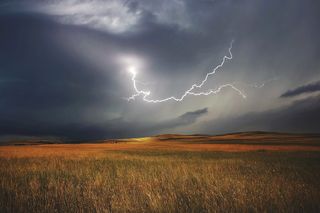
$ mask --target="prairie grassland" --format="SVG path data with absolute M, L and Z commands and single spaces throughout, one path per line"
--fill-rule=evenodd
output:
M 102 145 L 48 145 L 42 146 L 0 147 L 0 212 L 7 212 L 274 212 L 320 212 L 320 152 L 315 151 L 273 152 L 269 151 L 249 152 L 182 151 L 176 148 L 172 150 L 156 149 L 127 149 L 101 149 Z M 121 144 L 114 144 L 115 148 Z

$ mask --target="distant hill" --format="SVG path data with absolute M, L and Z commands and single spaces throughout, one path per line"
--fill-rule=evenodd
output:
M 40 137 L 36 136 L 1 136 L 0 139 L 0 146 L 3 145 L 14 145 L 18 146 L 29 145 L 51 144 L 63 144 L 67 142 L 66 140 L 56 137 L 44 136 Z
M 13 145 L 17 146 L 30 145 L 57 144 L 73 144 L 90 143 L 94 144 L 99 143 L 130 143 L 146 141 L 161 142 L 176 142 L 192 144 L 245 144 L 268 145 L 320 145 L 320 134 L 301 134 L 285 133 L 271 132 L 253 131 L 251 132 L 240 132 L 217 135 L 209 135 L 195 134 L 191 135 L 175 134 L 165 134 L 142 138 L 113 139 L 87 141 L 89 140 L 77 141 L 69 141 L 60 139 L 48 138 L 44 138 L 20 139 L 16 140 L 12 139 L 10 141 L 2 142 L 1 145 Z
M 292 145 L 294 144 L 299 145 L 301 144 L 306 145 L 315 145 L 320 144 L 320 134 L 301 134 L 285 133 L 271 132 L 255 131 L 250 132 L 240 132 L 232 133 L 217 135 L 187 135 L 171 134 L 167 134 L 155 136 L 158 140 L 163 141 L 180 141 L 194 143 L 217 144 L 260 144 L 277 145 L 275 144 Z

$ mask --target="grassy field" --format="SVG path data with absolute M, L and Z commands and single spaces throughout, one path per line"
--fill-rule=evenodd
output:
M 306 145 L 306 150 L 302 148 L 273 151 L 266 149 L 240 149 L 236 152 L 216 151 L 207 144 L 202 149 L 190 150 L 189 142 L 181 141 L 175 144 L 170 142 L 156 142 L 152 139 L 134 139 L 130 142 L 125 142 L 114 144 L 91 144 L 4 146 L 0 148 L 0 212 L 275 212 L 320 212 L 320 151 L 310 151 L 310 144 Z M 286 146 L 298 146 L 290 143 Z M 248 143 L 242 145 L 248 148 Z M 260 144 L 250 146 L 262 146 Z

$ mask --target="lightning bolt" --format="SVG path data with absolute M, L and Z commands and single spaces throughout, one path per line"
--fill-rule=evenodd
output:
M 233 56 L 231 51 L 233 46 L 234 40 L 232 40 L 230 44 L 230 46 L 228 50 L 229 55 L 224 56 L 220 64 L 215 67 L 211 72 L 207 73 L 205 77 L 201 82 L 197 84 L 197 83 L 194 84 L 188 89 L 179 97 L 177 97 L 173 96 L 162 99 L 149 99 L 148 97 L 150 96 L 151 92 L 149 91 L 139 90 L 137 86 L 137 81 L 136 79 L 137 73 L 133 67 L 130 68 L 129 71 L 132 75 L 132 78 L 131 78 L 135 92 L 131 97 L 127 98 L 128 102 L 136 99 L 136 97 L 142 96 L 142 100 L 149 103 L 159 103 L 169 101 L 171 100 L 179 102 L 183 101 L 185 97 L 189 95 L 194 96 L 206 96 L 219 93 L 221 90 L 228 87 L 236 91 L 241 97 L 245 99 L 246 95 L 239 89 L 232 84 L 229 83 L 227 84 L 222 85 L 215 89 L 211 89 L 207 91 L 203 92 L 193 92 L 193 90 L 197 88 L 198 89 L 202 87 L 206 82 L 210 76 L 215 74 L 225 63 L 228 60 L 232 60 Z
M 247 85 L 255 88 L 259 88 L 259 89 L 263 87 L 267 84 L 273 81 L 279 80 L 277 79 L 279 78 L 274 78 L 276 77 L 272 78 L 263 82 L 260 84 L 255 83 L 253 84 L 249 84 Z

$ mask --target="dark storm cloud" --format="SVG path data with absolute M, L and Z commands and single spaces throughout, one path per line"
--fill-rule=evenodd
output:
M 84 117 L 86 113 L 90 113 L 93 118 L 96 110 L 107 108 L 112 111 L 113 105 L 121 101 L 108 88 L 116 88 L 117 79 L 109 72 L 116 69 L 116 65 L 106 57 L 104 61 L 106 65 L 105 69 L 101 70 L 93 65 L 80 58 L 77 53 L 65 49 L 62 42 L 55 38 L 62 35 L 65 36 L 79 34 L 90 36 L 99 36 L 92 32 L 79 28 L 66 27 L 55 23 L 43 16 L 17 15 L 1 16 L 0 23 L 2 31 L 0 37 L 1 56 L 0 65 L 1 69 L 0 78 L 5 80 L 0 85 L 0 117 L 2 124 L 9 120 L 16 123 L 46 121 L 48 125 L 63 125 L 66 123 L 87 122 Z M 104 45 L 107 49 L 110 39 L 104 38 Z M 108 48 L 105 52 L 108 54 Z
M 195 99 L 199 97 L 188 98 L 184 103 L 146 104 L 140 100 L 128 103 L 124 98 L 129 96 L 133 93 L 130 78 L 124 71 L 127 65 L 122 65 L 117 62 L 117 56 L 122 54 L 140 57 L 146 62 L 144 67 L 139 73 L 139 80 L 149 82 L 148 86 L 154 98 L 181 94 L 194 83 L 201 81 L 207 71 L 217 64 L 226 53 L 231 40 L 235 38 L 235 44 L 233 49 L 234 59 L 214 76 L 215 81 L 208 82 L 208 88 L 216 87 L 220 84 L 241 80 L 245 82 L 259 82 L 269 78 L 278 77 L 283 80 L 270 89 L 267 85 L 258 91 L 264 91 L 273 103 L 259 108 L 277 108 L 276 99 L 280 93 L 310 80 L 319 78 L 317 71 L 319 66 L 320 34 L 318 24 L 320 17 L 318 10 L 319 1 L 308 0 L 262 1 L 221 1 L 193 0 L 177 1 L 165 0 L 161 1 L 81 0 L 67 0 L 43 1 L 26 0 L 22 1 L 4 1 L 0 6 L 0 135 L 50 135 L 71 138 L 93 138 L 143 136 L 185 127 L 189 124 L 194 125 L 200 116 L 207 116 L 206 120 L 223 113 L 233 115 L 241 108 L 245 112 L 254 111 L 257 104 L 261 102 L 262 95 L 248 96 L 246 101 L 240 102 L 224 91 L 221 96 Z M 225 127 L 234 123 L 233 117 L 229 116 L 225 121 Z M 193 109 L 201 109 L 207 105 L 210 113 L 206 109 L 182 114 Z M 228 128 L 236 131 L 242 129 L 242 124 Z M 308 118 L 301 115 L 300 123 L 307 123 Z M 267 119 L 264 111 L 262 118 Z M 285 123 L 287 117 L 281 117 Z M 246 88 L 250 93 L 253 88 Z M 215 110 L 209 109 L 216 106 Z M 208 128 L 204 127 L 199 132 Z
M 316 82 L 315 82 L 305 85 L 301 86 L 291 90 L 289 90 L 282 94 L 280 97 L 284 98 L 288 97 L 292 97 L 300 95 L 300 94 L 309 93 L 320 91 L 320 81 Z
M 287 106 L 275 109 L 262 112 L 253 112 L 243 115 L 236 117 L 232 117 L 227 119 L 217 120 L 210 122 L 202 124 L 205 131 L 213 134 L 216 133 L 221 133 L 243 131 L 261 131 L 259 130 L 267 131 L 290 132 L 306 132 L 313 133 L 320 132 L 320 127 L 319 123 L 320 119 L 320 95 L 315 97 L 310 97 L 302 100 L 296 101 L 291 104 Z
M 80 122 L 65 124 L 66 123 L 55 124 L 42 121 L 32 120 L 32 122 L 23 120 L 17 121 L 11 121 L 10 119 L 4 120 L 0 124 L 0 135 L 29 135 L 41 137 L 52 136 L 63 139 L 84 140 L 105 139 L 117 137 L 117 138 L 146 136 L 147 135 L 151 135 L 163 130 L 171 129 L 171 130 L 177 127 L 188 125 L 192 125 L 198 118 L 207 114 L 207 108 L 194 111 L 187 112 L 175 118 L 158 122 L 148 123 L 150 122 L 142 122 L 126 121 L 121 118 L 115 119 L 93 124 L 81 123 Z M 3 137 L 4 140 L 7 137 Z M 1 143 L 1 136 L 0 141 Z

